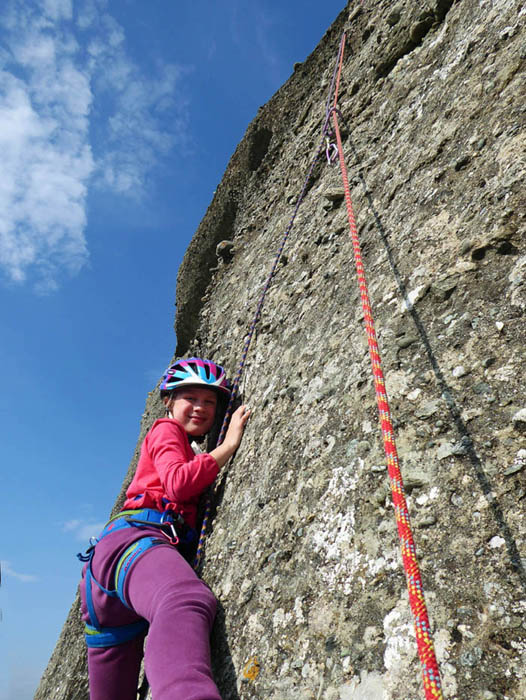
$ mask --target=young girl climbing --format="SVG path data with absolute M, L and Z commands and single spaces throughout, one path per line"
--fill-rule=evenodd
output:
M 81 583 L 82 614 L 85 621 L 91 700 L 135 700 L 145 634 L 148 633 L 144 651 L 145 669 L 154 700 L 221 700 L 211 674 L 209 638 L 217 603 L 211 591 L 196 575 L 183 556 L 193 545 L 199 496 L 215 479 L 219 470 L 238 448 L 250 411 L 242 405 L 233 414 L 223 442 L 209 453 L 194 454 L 190 439 L 206 434 L 213 425 L 218 407 L 230 394 L 223 368 L 208 360 L 192 358 L 177 361 L 165 373 L 161 382 L 161 397 L 166 407 L 166 417 L 156 421 L 144 439 L 135 475 L 127 491 L 123 510 L 109 522 L 83 558 L 86 562 Z

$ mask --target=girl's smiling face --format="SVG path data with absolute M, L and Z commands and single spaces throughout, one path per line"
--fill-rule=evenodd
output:
M 169 413 L 170 417 L 182 424 L 187 434 L 196 437 L 203 435 L 209 431 L 213 424 L 216 412 L 217 404 L 217 395 L 214 390 L 195 386 L 190 386 L 177 389 L 173 398 L 165 400 Z

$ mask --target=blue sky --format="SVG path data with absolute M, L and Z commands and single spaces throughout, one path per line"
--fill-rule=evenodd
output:
M 226 2 L 165 0 L 3 0 L 0 11 L 0 249 L 1 339 L 0 352 L 3 509 L 0 542 L 3 578 L 0 590 L 0 700 L 31 699 L 74 597 L 81 567 L 74 556 L 107 519 L 134 450 L 146 396 L 173 355 L 176 341 L 173 328 L 177 268 L 235 148 L 258 110 L 291 74 L 294 61 L 305 60 L 344 5 L 344 0 L 230 0 Z

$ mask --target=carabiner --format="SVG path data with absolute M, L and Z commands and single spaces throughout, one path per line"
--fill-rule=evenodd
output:
M 335 143 L 330 142 L 329 138 L 327 136 L 326 141 L 326 151 L 325 151 L 328 164 L 332 166 L 338 157 L 338 149 Z

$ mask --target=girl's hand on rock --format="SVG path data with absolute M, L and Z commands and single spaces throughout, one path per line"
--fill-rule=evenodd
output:
M 223 442 L 209 453 L 217 462 L 220 468 L 225 464 L 238 448 L 247 422 L 251 414 L 250 408 L 242 404 L 233 414 Z
M 227 442 L 234 450 L 237 449 L 241 441 L 245 426 L 251 414 L 250 410 L 246 405 L 242 405 L 236 409 L 231 418 L 230 423 L 225 436 L 225 443 Z

